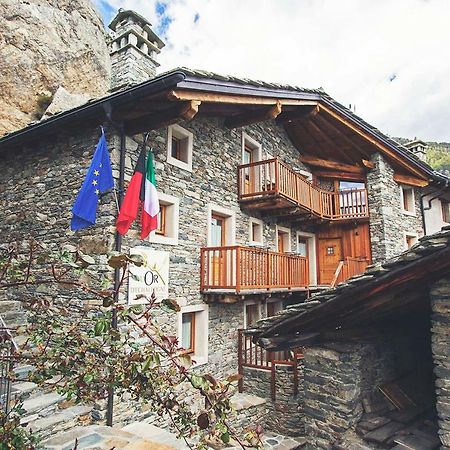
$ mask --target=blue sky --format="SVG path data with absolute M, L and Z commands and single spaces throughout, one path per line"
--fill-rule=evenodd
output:
M 167 44 L 159 57 L 162 72 L 180 66 L 203 69 L 229 74 L 308 87 L 322 87 L 341 103 L 352 106 L 361 117 L 390 135 L 450 142 L 450 61 L 446 49 L 450 48 L 450 1 L 442 0 L 193 0 L 93 0 L 107 24 L 111 20 L 118 8 L 133 9 L 150 20 L 155 31 Z

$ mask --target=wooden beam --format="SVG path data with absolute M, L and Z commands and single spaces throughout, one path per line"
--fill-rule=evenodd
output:
M 313 117 L 320 111 L 317 105 L 313 105 L 315 106 L 310 106 L 302 108 L 296 108 L 295 110 L 287 111 L 283 111 L 276 119 L 276 123 L 283 123 L 290 122 L 301 119 Z
M 145 115 L 137 119 L 131 120 L 125 122 L 125 133 L 131 135 L 167 126 L 175 123 L 183 119 L 186 120 L 191 120 L 197 113 L 201 102 L 196 100 L 194 101 L 189 101 L 183 102 L 162 112 Z
M 341 179 L 346 180 L 361 181 L 365 181 L 366 177 L 365 172 L 360 173 L 356 173 L 341 171 L 314 171 L 313 174 L 315 177 L 324 178 Z
M 313 105 L 311 106 L 317 105 L 317 101 L 313 100 L 280 99 L 275 97 L 264 97 L 240 95 L 217 94 L 201 91 L 181 90 L 173 90 L 167 93 L 167 99 L 171 101 L 184 101 L 197 100 L 205 102 L 220 103 L 245 104 L 264 105 L 274 105 L 278 100 L 283 106 L 288 105 Z
M 282 110 L 282 106 L 280 101 L 277 101 L 273 106 L 261 108 L 257 110 L 247 112 L 227 118 L 225 121 L 225 125 L 229 128 L 236 128 L 256 123 L 274 119 L 279 116 Z
M 410 176 L 394 173 L 393 179 L 398 183 L 417 187 L 424 187 L 428 185 L 429 181 Z
M 376 147 L 383 153 L 393 159 L 396 163 L 405 168 L 409 171 L 415 174 L 420 177 L 424 177 L 423 172 L 419 169 L 410 164 L 404 159 L 400 156 L 394 151 L 385 145 L 380 142 L 375 138 L 365 131 L 361 129 L 351 121 L 343 117 L 328 107 L 321 104 L 320 103 L 319 108 L 328 114 L 354 131 L 359 135 L 371 143 Z
M 328 120 L 320 114 L 316 116 L 318 121 L 322 123 L 325 127 L 327 127 L 337 134 L 339 138 L 342 138 L 348 144 L 360 153 L 363 153 L 364 156 L 369 159 L 370 155 L 361 148 L 361 145 L 357 144 L 354 140 L 349 137 L 343 132 Z
M 373 169 L 375 168 L 375 164 L 371 161 L 370 160 L 362 159 L 362 163 L 365 167 L 369 169 Z
M 311 156 L 305 155 L 300 155 L 299 158 L 300 162 L 316 167 L 319 167 L 334 170 L 352 173 L 361 174 L 365 174 L 366 170 L 362 167 L 355 164 L 356 165 L 347 164 L 332 160 L 323 159 Z

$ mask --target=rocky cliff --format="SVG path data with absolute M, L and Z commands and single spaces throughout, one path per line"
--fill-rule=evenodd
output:
M 89 0 L 0 0 L 0 129 L 0 135 L 25 126 L 32 121 L 40 119 L 58 88 L 62 87 L 71 94 L 80 94 L 88 98 L 97 97 L 105 94 L 109 88 L 110 62 L 102 20 Z

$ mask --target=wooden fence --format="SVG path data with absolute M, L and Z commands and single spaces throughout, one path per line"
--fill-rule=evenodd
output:
M 244 334 L 244 330 L 238 330 L 238 372 L 241 376 L 239 383 L 239 392 L 243 392 L 243 371 L 244 367 L 268 371 L 271 373 L 271 397 L 274 401 L 276 397 L 276 365 L 292 366 L 294 382 L 294 395 L 298 394 L 298 361 L 303 358 L 303 354 L 300 349 L 271 352 L 265 350 L 261 347 L 253 343 L 251 337 Z
M 260 161 L 238 166 L 238 192 L 239 200 L 245 200 L 261 198 L 274 195 L 280 195 L 296 205 L 302 207 L 318 217 L 334 220 L 338 220 L 368 217 L 367 194 L 367 189 L 351 189 L 338 192 L 329 192 L 315 186 L 283 162 L 275 158 L 273 159 Z
M 232 290 L 238 292 L 245 290 L 284 288 L 305 288 L 309 286 L 309 267 L 308 258 L 302 256 L 279 253 L 257 248 L 238 246 L 226 246 L 224 247 L 209 247 L 201 249 L 201 290 L 215 289 Z

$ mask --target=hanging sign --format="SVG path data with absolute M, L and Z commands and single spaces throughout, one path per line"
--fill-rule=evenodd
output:
M 129 266 L 128 299 L 128 304 L 146 304 L 148 301 L 143 295 L 150 298 L 153 292 L 154 292 L 158 302 L 168 298 L 169 266 L 169 252 L 151 250 L 147 247 L 136 247 L 129 250 L 131 255 L 138 255 L 142 256 L 144 262 L 142 266 L 138 267 L 133 265 Z

